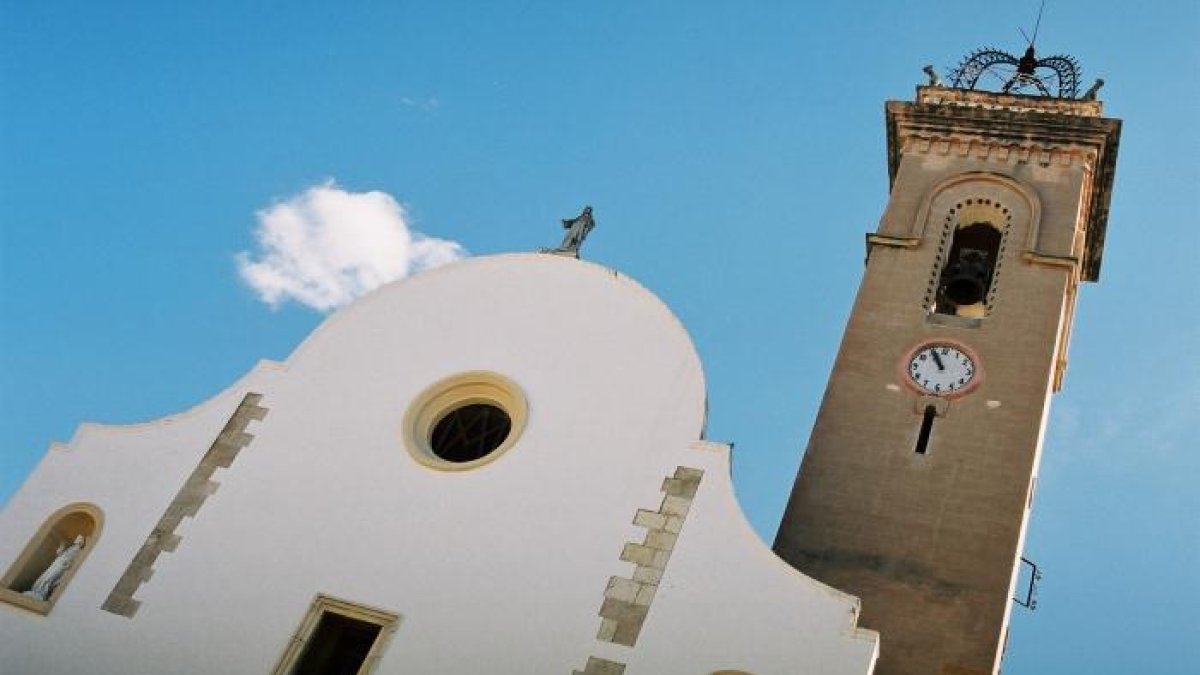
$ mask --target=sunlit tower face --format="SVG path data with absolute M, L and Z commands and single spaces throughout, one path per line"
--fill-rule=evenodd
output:
M 862 599 L 861 625 L 881 632 L 879 675 L 979 675 L 999 668 L 1050 395 L 1061 386 L 1079 281 L 1097 280 L 1120 122 L 1102 117 L 1100 102 L 1059 96 L 1023 96 L 930 85 L 919 88 L 916 102 L 889 102 L 887 108 L 891 193 L 879 230 L 868 235 L 868 263 L 776 543 L 775 551 L 803 572 Z

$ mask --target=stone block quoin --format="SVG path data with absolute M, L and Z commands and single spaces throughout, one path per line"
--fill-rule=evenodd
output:
M 641 542 L 626 542 L 619 558 L 636 566 L 631 577 L 613 576 L 608 580 L 599 612 L 601 623 L 596 639 L 631 648 L 635 645 L 703 475 L 703 470 L 681 466 L 663 480 L 661 490 L 664 494 L 658 510 L 637 509 L 632 523 L 647 530 Z M 573 670 L 571 675 L 623 675 L 626 664 L 590 656 L 584 670 Z
M 263 420 L 268 409 L 260 405 L 262 395 L 248 392 L 194 470 L 185 481 L 119 579 L 101 607 L 105 611 L 132 619 L 141 603 L 133 597 L 140 585 L 150 580 L 154 572 L 153 566 L 159 555 L 176 550 L 182 538 L 174 532 L 185 517 L 194 517 L 209 496 L 215 493 L 219 484 L 211 479 L 217 468 L 228 468 L 237 456 L 255 437 L 245 431 L 251 421 Z
M 599 614 L 602 620 L 597 639 L 630 647 L 634 646 L 648 613 L 703 475 L 702 470 L 678 466 L 673 475 L 664 479 L 661 490 L 665 493 L 658 509 L 654 511 L 639 509 L 634 517 L 634 524 L 647 529 L 642 542 L 628 542 L 624 546 L 619 559 L 636 565 L 630 578 L 614 576 L 608 580 Z

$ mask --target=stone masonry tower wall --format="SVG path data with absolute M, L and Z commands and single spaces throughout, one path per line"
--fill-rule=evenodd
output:
M 775 551 L 803 572 L 862 599 L 861 625 L 881 632 L 879 675 L 974 675 L 998 672 L 1051 394 L 1062 385 L 1077 285 L 1098 277 L 1120 129 L 1120 120 L 1102 118 L 1100 103 L 921 86 L 916 101 L 887 103 L 891 196 L 877 233 L 867 235 L 868 264 L 776 542 Z M 969 274 L 953 258 L 976 246 L 986 262 L 980 297 L 952 303 L 948 278 Z M 940 391 L 917 375 L 930 348 L 964 355 L 961 378 Z M 985 244 L 973 243 L 968 227 L 990 233 Z

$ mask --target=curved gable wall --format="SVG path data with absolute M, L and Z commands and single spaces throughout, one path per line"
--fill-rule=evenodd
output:
M 98 503 L 108 514 L 105 538 L 45 626 L 0 610 L 0 628 L 29 646 L 18 660 L 32 671 L 77 672 L 269 672 L 317 593 L 385 609 L 401 619 L 376 672 L 477 673 L 482 663 L 499 672 L 571 672 L 598 658 L 658 673 L 689 663 L 715 669 L 709 653 L 744 654 L 756 674 L 822 665 L 822 672 L 867 673 L 874 659 L 876 636 L 853 628 L 856 602 L 783 566 L 747 528 L 733 498 L 725 447 L 698 442 L 704 422 L 704 379 L 695 350 L 679 322 L 658 299 L 627 278 L 596 265 L 552 256 L 516 255 L 468 260 L 384 287 L 332 316 L 278 369 L 256 375 L 184 416 L 121 430 L 88 427 L 29 480 Z M 400 440 L 406 407 L 430 384 L 458 372 L 496 371 L 520 387 L 529 404 L 525 432 L 503 457 L 469 472 L 442 472 L 414 460 Z M 174 542 L 135 593 L 140 606 L 131 618 L 99 610 L 101 603 L 248 392 L 260 393 L 266 417 L 244 429 L 251 436 L 229 467 L 217 470 L 200 509 L 179 522 Z M 653 593 L 622 607 L 640 613 L 633 640 L 613 638 L 613 578 L 635 579 L 639 571 L 655 573 Z M 638 514 L 679 510 L 666 481 L 679 475 L 700 476 L 686 500 L 692 514 L 652 537 Z M 6 529 L 39 505 L 39 489 L 25 489 L 4 514 Z M 77 654 L 45 648 L 67 638 L 81 647 Z M 678 644 L 704 645 L 684 659 Z

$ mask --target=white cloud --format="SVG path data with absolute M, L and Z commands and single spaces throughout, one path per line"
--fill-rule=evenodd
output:
M 429 237 L 411 229 L 411 217 L 394 197 L 379 191 L 359 193 L 345 191 L 330 180 L 257 212 L 257 253 L 243 251 L 236 256 L 240 277 L 268 304 L 275 307 L 290 299 L 322 311 L 332 310 L 381 285 L 426 269 L 451 262 L 466 255 L 465 249 L 457 242 Z

